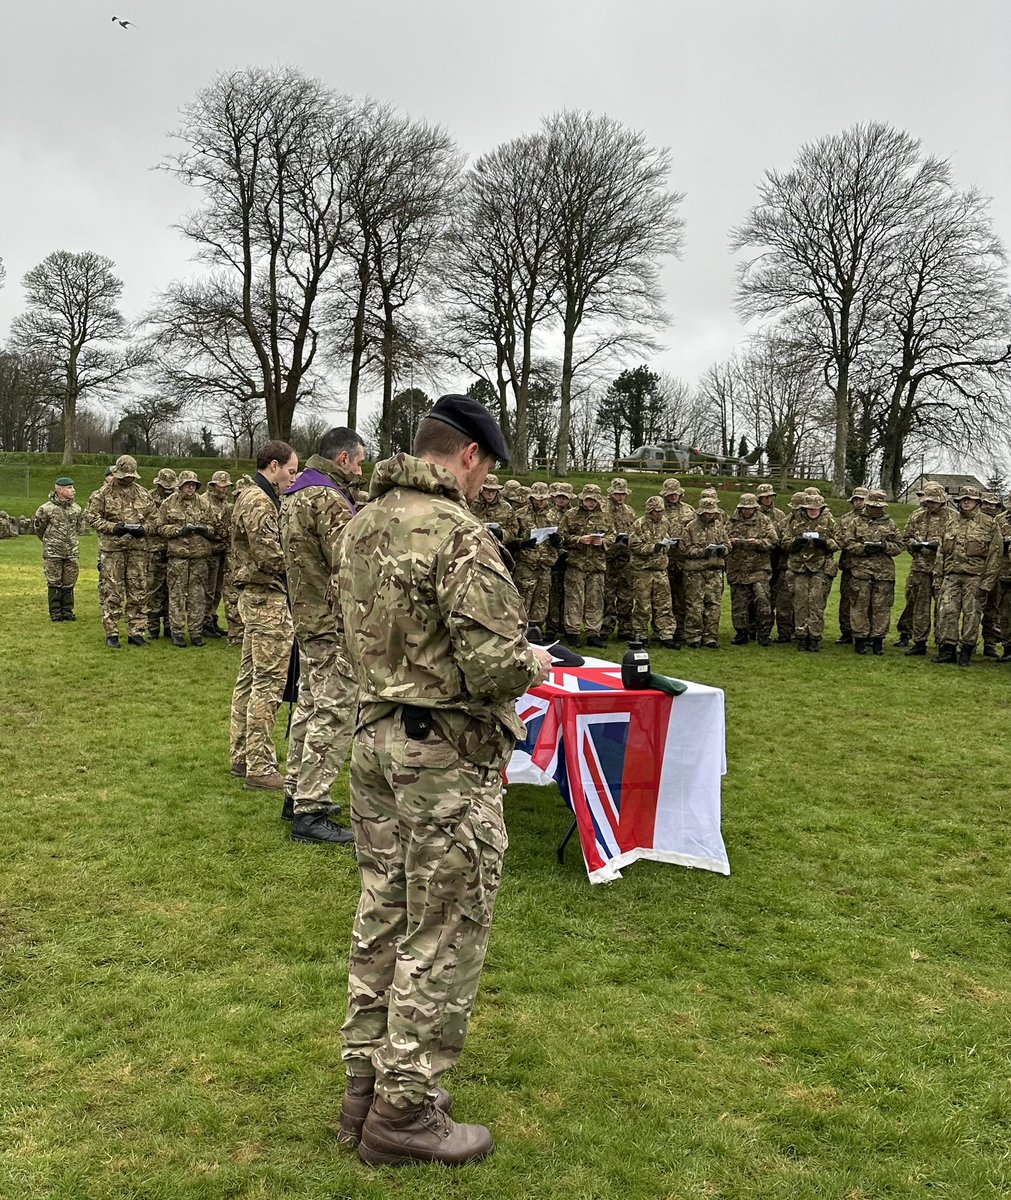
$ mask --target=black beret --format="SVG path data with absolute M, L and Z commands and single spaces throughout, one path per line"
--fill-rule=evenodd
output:
M 440 397 L 426 416 L 444 423 L 456 429 L 475 442 L 505 466 L 510 462 L 510 450 L 498 423 L 486 407 L 476 400 L 464 395 L 450 394 Z

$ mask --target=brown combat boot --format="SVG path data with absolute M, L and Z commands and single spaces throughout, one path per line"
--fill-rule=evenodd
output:
M 357 1147 L 361 1139 L 363 1126 L 373 1103 L 375 1080 L 373 1076 L 349 1076 L 341 1107 L 340 1128 L 338 1140 L 346 1144 Z M 449 1114 L 452 1110 L 454 1101 L 451 1093 L 442 1088 L 434 1088 L 428 1098 L 444 1113 Z
M 266 774 L 257 776 L 246 774 L 243 785 L 245 789 L 256 790 L 284 790 L 284 781 L 281 775 L 275 770 Z
M 482 1125 L 456 1123 L 427 1098 L 423 1104 L 405 1109 L 394 1106 L 376 1096 L 364 1123 L 358 1149 L 359 1159 L 370 1165 L 404 1165 L 434 1163 L 451 1166 L 482 1160 L 492 1153 L 494 1144 L 490 1131 Z

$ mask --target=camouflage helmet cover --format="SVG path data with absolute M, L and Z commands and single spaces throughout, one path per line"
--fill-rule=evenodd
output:
M 616 477 L 611 483 L 608 490 L 610 495 L 621 494 L 629 495 L 630 489 L 625 478 L 621 477 Z
M 660 490 L 663 495 L 675 494 L 682 495 L 684 490 L 679 480 L 673 477 L 667 477 L 664 481 Z
M 486 478 L 482 484 L 482 490 L 486 489 L 498 491 L 502 490 L 504 485 L 499 482 L 497 475 L 490 473 Z
M 716 495 L 703 495 L 700 499 L 697 508 L 698 513 L 715 513 L 719 512 L 719 503 Z

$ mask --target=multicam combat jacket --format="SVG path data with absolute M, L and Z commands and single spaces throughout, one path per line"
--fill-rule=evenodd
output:
M 210 557 L 213 551 L 213 545 L 221 541 L 224 534 L 214 511 L 204 495 L 197 493 L 187 499 L 177 492 L 172 495 L 161 505 L 156 518 L 156 532 L 166 540 L 168 558 L 202 559 Z M 206 536 L 194 533 L 183 535 L 182 530 L 188 526 L 203 526 L 207 531 Z
M 945 503 L 936 513 L 931 514 L 926 507 L 921 507 L 910 516 L 904 528 L 903 536 L 905 544 L 912 558 L 911 570 L 936 575 L 938 567 L 938 553 L 943 536 L 950 521 L 954 519 L 954 515 Z M 913 548 L 919 543 L 936 543 L 936 548 L 928 550 Z
M 838 532 L 835 520 L 828 509 L 824 509 L 818 517 L 813 520 L 799 507 L 790 515 L 789 522 L 781 538 L 787 569 L 796 573 L 821 574 L 832 578 L 837 574 L 838 568 L 833 555 L 839 549 Z M 798 545 L 796 540 L 806 532 L 816 532 L 826 545 L 820 547 L 815 539 L 806 539 Z
M 727 520 L 727 541 L 731 544 L 726 561 L 728 583 L 733 584 L 748 584 L 768 580 L 772 574 L 771 552 L 780 542 L 772 520 L 759 509 L 749 518 L 744 518 L 737 509 Z M 732 546 L 734 539 L 757 539 L 757 546 Z
M 941 575 L 963 575 L 980 577 L 979 590 L 990 591 L 999 576 L 1003 551 L 1003 537 L 995 519 L 976 508 L 967 515 L 958 510 L 949 522 L 942 537 L 939 555 L 939 566 Z
M 441 467 L 403 453 L 375 465 L 370 490 L 371 501 L 348 522 L 339 550 L 336 618 L 361 691 L 359 721 L 367 726 L 405 703 L 431 709 L 442 735 L 465 760 L 501 770 L 523 730 L 513 704 L 539 674 L 539 663 L 525 637 L 525 617 L 517 591 L 505 567 L 497 541 L 467 507 L 454 475 Z
M 89 501 L 87 516 L 90 523 L 100 534 L 99 548 L 102 553 L 130 550 L 146 550 L 146 537 L 135 538 L 130 535 L 113 535 L 112 531 L 115 526 L 121 524 L 144 525 L 145 534 L 153 532 L 152 523 L 158 511 L 149 491 L 133 479 L 125 481 L 113 480 L 93 494 Z
M 635 510 L 629 503 L 619 503 L 614 499 L 608 497 L 603 507 L 610 519 L 615 541 L 607 553 L 607 561 L 612 568 L 625 566 L 630 560 L 630 545 L 617 541 L 617 535 L 622 534 L 629 535 L 638 518 Z
M 840 533 L 840 539 L 844 552 L 848 555 L 849 571 L 854 579 L 886 580 L 895 578 L 895 559 L 904 548 L 901 536 L 895 522 L 885 514 L 873 519 L 863 509 L 852 515 L 853 519 L 846 522 Z M 885 551 L 868 555 L 865 548 L 868 543 L 881 543 Z
M 230 540 L 231 512 L 232 506 L 229 502 L 227 495 L 221 495 L 208 489 L 204 494 L 204 498 L 210 507 L 215 517 L 215 523 L 222 536 L 222 540 L 214 544 L 212 548 L 212 554 L 224 556 L 227 552 Z
M 53 490 L 46 502 L 37 509 L 34 518 L 34 531 L 43 543 L 43 558 L 60 558 L 75 559 L 79 557 L 79 536 L 87 531 L 86 517 L 80 506 L 74 500 L 60 500 Z
M 254 483 L 241 491 L 232 509 L 231 533 L 232 581 L 237 588 L 251 587 L 286 593 L 285 564 L 281 542 L 279 499 L 275 504 L 268 492 L 276 496 L 276 491 L 263 475 L 257 472 Z
M 319 456 L 311 456 L 297 480 L 283 495 L 280 521 L 283 554 L 287 569 L 288 587 L 296 635 L 303 641 L 325 636 L 336 639 L 335 621 L 327 596 L 331 580 L 338 563 L 337 547 L 344 528 L 356 511 L 351 492 L 358 478 L 343 472 L 330 460 Z
M 496 524 L 501 527 L 501 543 L 508 545 L 513 543 L 517 540 L 519 531 L 519 520 L 512 506 L 499 494 L 498 500 L 491 504 L 485 503 L 480 494 L 470 507 L 473 514 L 477 520 L 486 526 Z
M 726 556 L 707 555 L 706 546 L 713 544 L 723 544 L 729 549 L 726 515 L 719 513 L 715 514 L 712 520 L 706 520 L 697 513 L 682 529 L 680 544 L 674 548 L 678 554 L 678 565 L 686 572 L 694 572 L 725 569 Z
M 666 513 L 660 513 L 658 520 L 648 513 L 634 522 L 630 534 L 630 550 L 633 567 L 637 570 L 649 571 L 664 570 L 668 567 L 668 547 L 658 544 L 667 538 L 680 536 L 681 530 L 679 525 L 677 532 L 672 532 L 671 525 Z
M 610 516 L 602 506 L 591 511 L 577 501 L 564 514 L 560 527 L 564 547 L 567 552 L 567 566 L 591 574 L 605 572 L 607 564 L 607 550 L 615 541 Z M 603 546 L 596 546 L 579 543 L 578 538 L 591 533 L 604 533 Z

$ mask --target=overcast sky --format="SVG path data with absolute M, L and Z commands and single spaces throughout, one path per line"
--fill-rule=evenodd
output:
M 693 380 L 711 363 L 728 355 L 745 334 L 733 312 L 734 260 L 727 250 L 729 228 L 745 217 L 764 169 L 788 167 L 802 143 L 874 119 L 910 130 L 931 154 L 951 158 L 957 182 L 991 195 L 997 233 L 1011 246 L 1011 157 L 1009 150 L 1011 7 L 1007 0 L 712 0 L 684 2 L 516 0 L 507 5 L 468 0 L 388 0 L 381 4 L 310 0 L 25 0 L 5 5 L 0 48 L 0 252 L 8 283 L 0 292 L 0 344 L 21 306 L 21 276 L 54 249 L 97 251 L 112 258 L 124 283 L 124 310 L 135 317 L 169 279 L 189 273 L 188 248 L 172 227 L 195 197 L 176 180 L 152 169 L 171 149 L 178 110 L 219 72 L 248 65 L 292 64 L 351 94 L 371 94 L 448 128 L 470 157 L 537 126 L 541 115 L 567 107 L 606 112 L 672 149 L 671 187 L 686 194 L 684 254 L 663 272 L 672 324 L 655 366 Z M 111 20 L 112 13 L 135 24 L 125 30 Z

